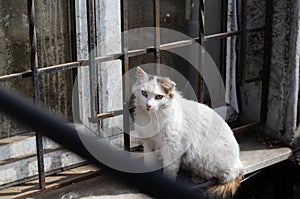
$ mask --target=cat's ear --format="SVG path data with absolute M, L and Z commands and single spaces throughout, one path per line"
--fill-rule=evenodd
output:
M 160 82 L 162 87 L 163 87 L 168 94 L 170 92 L 175 88 L 176 84 L 176 83 L 168 78 L 164 78 L 164 79 L 160 81 L 162 82 Z
M 143 70 L 141 69 L 143 68 L 137 67 L 136 71 L 136 75 L 139 80 L 144 80 L 145 81 L 149 79 L 149 77 L 147 73 Z

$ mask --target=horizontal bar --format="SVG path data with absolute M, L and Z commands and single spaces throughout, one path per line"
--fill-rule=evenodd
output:
M 104 55 L 106 56 L 97 57 L 95 58 L 95 62 L 98 63 L 108 61 L 112 61 L 118 59 L 122 56 L 122 53 L 117 53 L 119 54 Z
M 209 35 L 205 36 L 205 41 L 212 39 L 219 39 L 228 37 L 235 36 L 242 33 L 242 31 L 240 30 L 236 31 L 234 31 L 219 33 Z M 248 29 L 245 31 L 248 35 L 250 33 L 260 32 L 264 31 L 265 28 L 263 27 L 259 27 L 261 28 Z
M 116 110 L 118 111 L 114 111 L 103 113 L 98 114 L 97 117 L 98 120 L 102 120 L 112 117 L 118 116 L 123 114 L 123 110 Z
M 31 70 L 28 70 L 23 72 L 10 74 L 8 75 L 4 75 L 0 77 L 0 82 L 2 82 L 10 80 L 17 80 L 19 79 L 31 77 Z
M 237 127 L 232 129 L 233 132 L 236 133 L 240 133 L 254 128 L 259 126 L 260 124 L 260 122 L 253 122 L 255 123 L 251 123 Z
M 88 60 L 81 60 L 81 61 L 62 64 L 47 67 L 39 68 L 38 70 L 38 74 L 40 75 L 55 72 L 57 72 L 61 70 L 64 70 L 76 68 L 90 64 Z M 165 44 L 161 44 L 160 46 L 160 50 L 168 50 L 176 48 L 185 47 L 191 45 L 194 41 L 198 41 L 199 39 L 198 37 L 192 39 L 173 42 Z M 0 82 L 11 80 L 17 80 L 19 79 L 31 77 L 31 70 L 27 70 L 27 71 L 11 74 L 2 76 L 0 76 Z M 150 46 L 144 49 L 137 49 L 128 51 L 128 57 L 132 57 L 142 55 L 149 53 L 153 53 L 155 50 L 154 46 Z M 121 59 L 124 54 L 120 53 L 116 53 L 118 54 L 104 55 L 106 56 L 96 57 L 94 62 L 98 63 L 108 61 L 112 61 L 117 59 Z M 212 39 L 223 38 L 233 36 L 238 34 L 242 31 L 231 31 L 233 32 L 219 33 L 205 36 L 205 41 Z M 246 31 L 248 33 L 252 33 L 262 31 L 265 29 L 263 28 L 258 28 L 254 29 L 250 29 Z
M 167 50 L 176 48 L 185 47 L 193 44 L 194 41 L 198 39 L 199 38 L 195 38 L 193 39 L 185 40 L 169 43 L 160 45 L 160 49 L 163 50 Z
M 98 114 L 97 117 L 98 120 L 102 120 L 117 116 L 118 116 L 123 114 L 123 110 L 114 110 L 116 111 L 112 111 Z M 130 107 L 129 109 L 129 113 L 135 112 L 134 111 L 134 107 Z
M 240 29 L 239 31 L 232 31 L 228 32 L 220 33 L 209 35 L 204 37 L 205 41 L 212 39 L 220 38 L 224 38 L 234 36 L 239 34 L 240 33 L 241 33 Z
M 41 68 L 38 70 L 38 74 L 40 75 L 54 72 L 57 72 L 61 70 L 64 70 L 76 68 L 81 66 L 81 62 L 71 62 L 69 63 L 61 64 L 47 67 Z
M 37 69 L 38 75 L 41 75 L 49 73 L 56 72 L 63 70 L 71 69 L 79 67 L 84 63 L 88 61 L 82 61 L 80 62 L 73 62 L 62 64 L 46 67 Z M 32 76 L 32 71 L 30 70 L 28 70 L 23 72 L 6 75 L 0 77 L 0 82 L 11 80 L 16 80 L 24 78 L 27 78 Z

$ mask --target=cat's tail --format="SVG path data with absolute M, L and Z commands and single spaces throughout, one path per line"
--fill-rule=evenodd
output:
M 243 175 L 240 175 L 235 179 L 231 181 L 221 184 L 215 185 L 209 188 L 207 192 L 210 197 L 213 198 L 229 198 L 233 196 L 236 192 L 240 184 L 242 179 L 243 179 Z

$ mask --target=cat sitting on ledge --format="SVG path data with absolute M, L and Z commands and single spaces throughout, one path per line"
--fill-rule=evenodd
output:
M 135 128 L 138 136 L 144 147 L 144 153 L 157 153 L 161 161 L 164 168 L 162 173 L 175 181 L 179 168 L 186 170 L 194 177 L 200 177 L 208 180 L 214 178 L 218 179 L 218 184 L 208 188 L 207 193 L 210 196 L 216 198 L 225 198 L 234 195 L 240 184 L 243 174 L 243 166 L 239 158 L 239 147 L 231 129 L 221 116 L 217 114 L 214 110 L 203 104 L 183 98 L 181 94 L 177 91 L 175 82 L 165 77 L 161 77 L 148 74 L 139 67 L 136 70 L 137 79 L 132 89 L 135 96 Z M 154 164 L 154 160 L 145 156 L 144 160 L 146 165 Z

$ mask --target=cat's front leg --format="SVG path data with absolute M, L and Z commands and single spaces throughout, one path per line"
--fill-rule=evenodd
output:
M 177 174 L 179 170 L 180 166 L 180 159 L 176 159 L 178 160 L 174 160 L 171 164 L 169 164 L 170 162 L 166 160 L 164 162 L 163 160 L 164 164 L 163 175 L 175 181 L 177 177 Z M 169 165 L 166 165 L 167 164 Z
M 150 145 L 146 144 L 143 145 L 144 149 L 144 162 L 145 166 L 146 166 L 152 170 L 153 168 L 155 171 L 155 168 L 159 168 L 161 165 L 160 160 L 159 162 L 159 157 L 157 153 L 153 152 L 153 150 Z
M 161 151 L 161 157 L 162 155 L 164 169 L 163 170 L 163 174 L 171 179 L 175 181 L 177 177 L 177 174 L 179 170 L 181 162 L 181 156 L 183 153 L 184 148 L 183 148 L 179 138 L 177 140 L 176 136 L 172 136 L 172 139 L 166 139 L 165 142 L 167 144 L 163 145 L 165 146 Z M 179 134 L 173 133 L 173 135 L 177 135 Z

